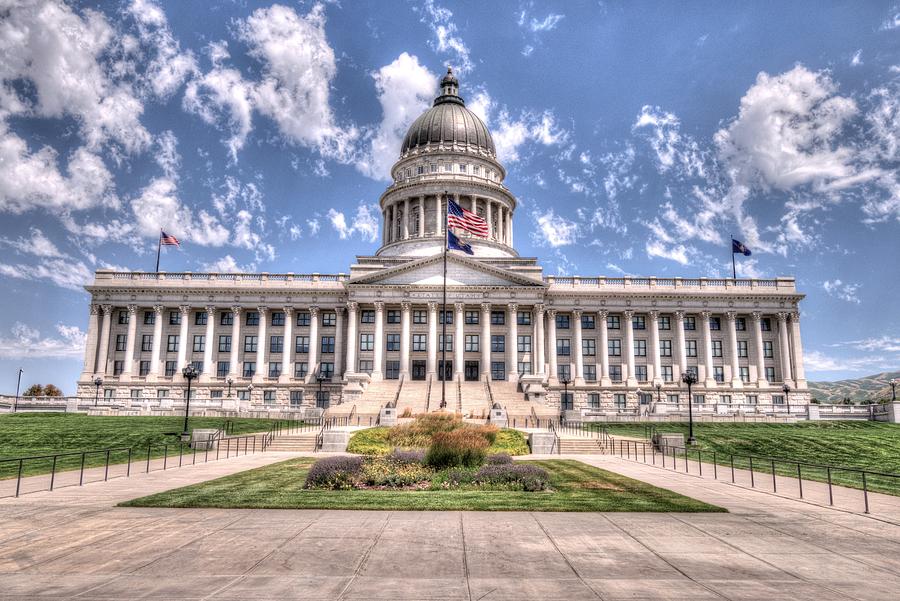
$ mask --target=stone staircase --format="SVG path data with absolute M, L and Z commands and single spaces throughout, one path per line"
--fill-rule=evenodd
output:
M 487 383 L 483 381 L 464 381 L 459 383 L 459 406 L 462 416 L 475 419 L 487 418 L 491 407 L 490 396 Z
M 569 438 L 561 437 L 558 442 L 559 454 L 605 454 L 609 453 L 609 448 L 605 442 L 601 439 L 595 438 Z
M 510 425 L 514 423 L 527 423 L 536 417 L 542 421 L 548 419 L 554 419 L 559 417 L 558 408 L 546 406 L 536 402 L 526 400 L 524 394 L 519 391 L 518 382 L 499 382 L 493 381 L 489 384 L 494 403 L 498 403 L 506 409 Z
M 419 381 L 407 380 L 402 383 L 397 401 L 397 415 L 402 416 L 408 413 L 414 416 L 426 412 L 429 407 L 429 381 Z
M 267 447 L 267 451 L 306 452 L 311 453 L 315 452 L 316 439 L 318 434 L 317 430 L 303 433 L 275 437 L 271 444 Z

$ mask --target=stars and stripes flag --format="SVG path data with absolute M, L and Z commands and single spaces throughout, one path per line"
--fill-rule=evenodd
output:
M 180 246 L 178 239 L 174 236 L 168 234 L 161 230 L 160 245 L 169 245 Z
M 448 200 L 447 224 L 448 228 L 457 228 L 468 232 L 479 237 L 487 238 L 489 233 L 487 221 L 476 214 L 462 207 L 452 200 Z

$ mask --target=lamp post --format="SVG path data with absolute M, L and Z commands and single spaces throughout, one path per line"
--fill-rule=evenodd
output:
M 318 385 L 317 400 L 316 406 L 319 407 L 326 408 L 322 405 L 324 404 L 322 393 L 322 389 L 323 383 L 327 378 L 322 375 L 321 370 L 316 373 L 316 380 Z
M 892 392 L 892 402 L 896 402 L 896 388 L 897 380 L 892 378 L 889 382 L 891 386 Z
M 100 387 L 103 383 L 103 379 L 98 376 L 93 381 L 95 388 L 95 406 L 97 406 L 99 398 L 99 391 Z
M 254 388 L 252 384 L 247 385 L 248 398 L 248 402 L 252 404 L 252 392 Z
M 782 388 L 783 393 L 784 391 L 785 397 L 786 405 L 788 416 L 791 412 L 790 407 L 789 394 L 791 390 L 789 386 L 785 383 Z
M 232 389 L 233 379 L 229 378 L 226 380 L 228 387 L 227 397 L 230 398 Z
M 561 404 L 561 410 L 564 410 L 565 404 L 568 400 L 568 385 L 572 382 L 567 374 L 563 379 L 560 380 L 564 387 L 564 393 L 563 398 Z
M 16 392 L 15 400 L 14 402 L 13 413 L 17 412 L 17 404 L 19 396 L 21 377 L 23 370 L 22 368 L 19 368 L 18 373 Z M 893 384 L 893 379 L 892 382 Z
M 693 404 L 692 393 L 692 386 L 697 382 L 697 378 L 692 372 L 688 371 L 682 375 L 682 381 L 687 385 L 688 389 L 689 426 L 689 433 L 688 444 L 694 445 L 697 442 L 693 434 L 693 423 L 692 408 Z
M 661 390 L 662 386 L 659 382 L 656 386 L 657 394 L 657 403 L 659 404 L 661 401 Z
M 187 440 L 190 435 L 188 429 L 189 409 L 191 394 L 191 382 L 199 375 L 193 364 L 188 364 L 182 371 L 183 376 L 187 381 L 187 388 L 185 406 L 185 412 L 182 439 Z

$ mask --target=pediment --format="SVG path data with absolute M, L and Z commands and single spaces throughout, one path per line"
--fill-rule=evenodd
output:
M 466 257 L 454 254 L 447 254 L 447 285 L 453 287 L 479 287 L 516 286 L 545 287 L 544 282 Z M 443 286 L 443 259 L 441 254 L 417 260 L 351 279 L 349 283 L 354 284 L 397 286 Z

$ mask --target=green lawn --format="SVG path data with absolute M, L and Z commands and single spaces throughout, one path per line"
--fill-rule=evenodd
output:
M 630 512 L 720 512 L 725 510 L 679 494 L 572 460 L 550 460 L 529 462 L 550 471 L 552 491 L 540 492 L 449 490 L 421 491 L 351 490 L 343 491 L 302 489 L 312 458 L 299 458 L 126 502 L 121 506 L 168 507 L 330 509 L 526 511 L 607 511 Z
M 694 432 L 705 460 L 712 461 L 712 451 L 716 453 L 717 463 L 730 466 L 730 454 L 785 459 L 784 463 L 776 463 L 776 472 L 785 475 L 796 475 L 796 465 L 787 461 L 803 462 L 900 474 L 900 424 L 858 421 L 822 421 L 791 424 L 751 424 L 695 423 Z M 866 481 L 869 489 L 900 495 L 900 479 L 872 476 Z M 644 437 L 646 432 L 644 424 L 607 424 L 606 429 L 613 437 L 620 436 Z M 856 473 L 833 469 L 832 482 L 858 488 L 862 487 L 861 477 Z M 682 432 L 687 439 L 688 427 L 686 423 L 656 424 L 657 432 Z M 803 478 L 821 481 L 827 481 L 827 470 L 803 467 Z M 771 464 L 754 460 L 754 470 L 771 473 Z M 749 461 L 738 457 L 734 465 L 743 468 L 749 467 Z
M 139 456 L 145 458 L 148 445 L 154 444 L 153 457 L 162 456 L 165 444 L 176 444 L 173 453 L 177 454 L 177 437 L 167 434 L 181 431 L 184 417 L 132 416 L 89 416 L 82 414 L 50 413 L 18 413 L 0 415 L 0 459 L 76 451 L 80 452 L 115 447 L 136 447 L 141 449 Z M 235 435 L 246 433 L 268 431 L 272 422 L 264 419 L 237 418 L 232 420 Z M 30 460 L 23 465 L 23 475 L 33 475 L 50 472 L 51 460 Z M 221 428 L 225 422 L 225 418 L 191 417 L 190 428 Z M 81 461 L 80 456 L 59 459 L 57 470 L 78 469 Z M 18 466 L 16 462 L 0 462 L 0 478 L 15 477 Z M 104 465 L 106 454 L 89 454 L 85 460 L 85 467 Z M 111 453 L 111 463 L 127 462 L 127 452 Z
M 358 431 L 349 439 L 347 451 L 353 453 L 372 455 L 385 455 L 393 451 L 393 446 L 388 442 L 387 438 L 390 428 L 385 426 L 379 426 Z M 521 431 L 510 429 L 501 429 L 497 434 L 495 442 L 488 450 L 487 454 L 506 453 L 513 456 L 531 454 L 525 436 Z

